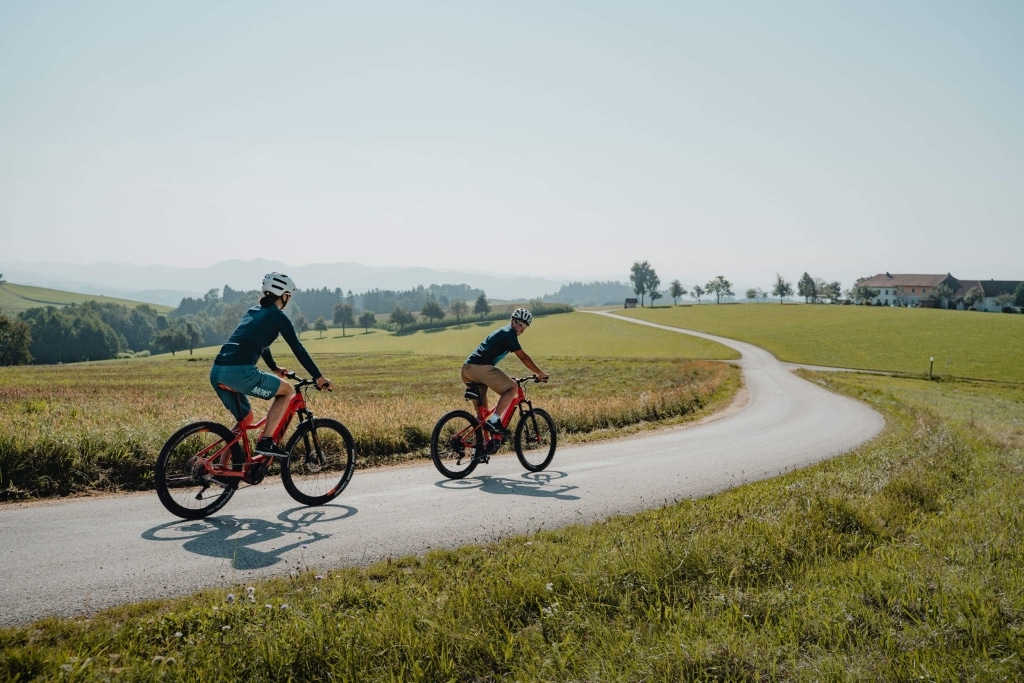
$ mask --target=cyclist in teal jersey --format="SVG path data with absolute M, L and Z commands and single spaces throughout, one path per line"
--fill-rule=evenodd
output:
M 467 359 L 462 367 L 461 376 L 464 382 L 484 385 L 483 394 L 480 398 L 481 405 L 487 407 L 486 392 L 488 388 L 499 394 L 498 404 L 485 424 L 485 428 L 498 435 L 503 434 L 502 417 L 512 402 L 516 394 L 516 384 L 509 376 L 495 366 L 509 353 L 514 353 L 527 368 L 537 375 L 539 381 L 547 381 L 548 375 L 541 370 L 521 347 L 518 338 L 531 324 L 533 316 L 526 308 L 518 308 L 513 311 L 509 324 L 489 334 Z
M 210 374 L 210 382 L 224 405 L 239 422 L 252 413 L 248 395 L 273 401 L 268 411 L 264 430 L 254 449 L 257 454 L 286 458 L 287 453 L 271 440 L 271 436 L 278 425 L 294 392 L 292 385 L 278 378 L 284 378 L 288 370 L 277 365 L 268 347 L 279 337 L 283 337 L 300 363 L 315 380 L 318 389 L 333 390 L 332 382 L 324 377 L 300 341 L 290 320 L 283 312 L 295 289 L 295 283 L 289 276 L 275 272 L 266 275 L 263 281 L 263 296 L 258 305 L 248 310 L 215 359 Z M 260 356 L 274 374 L 261 371 L 255 366 Z

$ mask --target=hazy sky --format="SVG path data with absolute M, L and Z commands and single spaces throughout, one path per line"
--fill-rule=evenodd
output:
M 794 281 L 804 272 L 849 286 L 856 277 L 880 272 L 951 273 L 962 278 L 1024 279 L 1024 3 L 1019 0 L 691 1 L 404 1 L 354 2 L 64 1 L 0 2 L 0 261 L 95 262 L 205 266 L 227 259 L 274 258 L 293 265 L 345 261 L 374 265 L 472 269 L 586 280 L 627 279 L 632 262 L 648 259 L 665 284 L 678 277 L 686 286 L 723 275 L 737 286 L 771 286 L 777 272 Z

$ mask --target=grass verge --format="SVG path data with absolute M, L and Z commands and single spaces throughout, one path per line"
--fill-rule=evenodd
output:
M 924 382 L 902 378 L 808 374 L 812 380 L 867 401 L 886 415 L 887 428 L 880 437 L 854 452 L 799 472 L 641 514 L 477 546 L 322 574 L 313 570 L 233 590 L 204 592 L 187 599 L 117 608 L 87 619 L 42 621 L 27 627 L 0 630 L 0 675 L 9 680 L 153 680 L 217 680 L 478 681 L 1019 680 L 1024 672 L 1024 588 L 1022 444 L 1019 428 L 1005 424 L 1024 407 L 1020 393 L 991 394 L 1000 388 L 977 382 Z M 965 419 L 958 396 L 979 407 L 996 397 L 1003 405 L 987 422 Z

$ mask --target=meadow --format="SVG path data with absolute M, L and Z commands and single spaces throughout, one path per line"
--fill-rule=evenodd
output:
M 208 384 L 209 368 L 217 349 L 206 348 L 193 353 L 91 363 L 6 368 L 0 376 L 0 502 L 104 491 L 148 490 L 152 485 L 152 466 L 165 439 L 183 424 L 208 418 L 228 423 L 228 416 Z M 735 358 L 735 352 L 720 345 L 679 334 L 647 329 L 582 312 L 540 318 L 523 338 L 524 346 L 553 378 L 548 384 L 532 386 L 528 395 L 557 418 L 562 443 L 583 442 L 698 418 L 728 402 L 739 384 L 738 369 L 710 360 Z M 323 335 L 307 332 L 302 338 L 326 375 L 338 384 L 334 394 L 314 394 L 310 401 L 315 414 L 342 420 L 356 439 L 357 467 L 429 458 L 429 440 L 435 421 L 448 410 L 466 406 L 459 374 L 460 364 L 487 332 L 501 325 L 493 323 L 402 335 L 382 331 L 346 336 L 334 329 Z M 301 372 L 280 342 L 273 351 L 281 364 Z M 518 360 L 510 359 L 504 365 L 513 374 L 527 374 Z M 267 404 L 254 400 L 259 415 Z
M 186 599 L 125 606 L 79 620 L 46 619 L 26 627 L 0 630 L 0 677 L 9 680 L 126 680 L 563 681 L 1012 681 L 1024 677 L 1024 477 L 1024 383 L 938 377 L 920 371 L 898 375 L 801 371 L 806 378 L 870 404 L 885 416 L 886 428 L 878 438 L 850 453 L 804 470 L 631 516 L 361 567 L 303 574 L 234 589 L 202 592 Z M 790 319 L 791 338 L 837 350 L 834 356 L 813 363 L 851 368 L 854 362 L 840 351 L 857 347 L 856 340 L 830 338 L 817 312 Z M 896 371 L 901 357 L 919 355 L 896 340 L 876 355 L 872 370 Z M 755 342 L 776 324 L 751 319 L 735 337 Z M 1010 377 L 1009 353 L 994 355 L 987 373 Z M 915 317 L 924 329 L 941 318 Z M 917 329 L 915 333 L 929 339 L 939 330 Z M 1009 326 L 1013 316 L 987 315 Z
M 31 308 L 50 305 L 60 307 L 75 304 L 82 304 L 88 301 L 95 301 L 101 303 L 114 303 L 132 307 L 139 305 L 138 301 L 129 300 L 93 294 L 84 294 L 5 282 L 0 282 L 0 312 L 11 317 Z M 161 313 L 170 311 L 171 307 L 163 305 L 150 304 L 151 307 Z
M 1024 382 L 1024 315 L 935 309 L 762 303 L 735 305 L 666 306 L 618 311 L 622 315 L 750 342 L 770 351 L 780 360 L 796 363 L 921 375 Z

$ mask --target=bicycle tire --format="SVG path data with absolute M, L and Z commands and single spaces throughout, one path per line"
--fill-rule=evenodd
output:
M 457 410 L 446 414 L 435 425 L 431 439 L 431 458 L 438 471 L 448 479 L 461 479 L 469 475 L 476 468 L 478 461 L 473 457 L 477 453 L 481 453 L 483 449 L 483 435 L 480 429 L 470 433 L 478 424 L 477 419 L 467 411 Z M 472 446 L 467 443 L 466 438 L 472 440 Z
M 207 480 L 206 471 L 195 461 L 199 453 L 212 454 L 222 448 L 235 437 L 228 428 L 218 423 L 204 421 L 189 424 L 176 431 L 163 445 L 154 468 L 154 484 L 160 501 L 168 511 L 177 516 L 189 520 L 202 519 L 220 510 L 234 495 L 238 479 L 232 480 L 229 485 Z
M 538 408 L 533 408 L 522 415 L 517 425 L 514 438 L 514 445 L 517 456 L 523 467 L 532 472 L 542 471 L 552 462 L 557 443 L 557 432 L 555 424 L 551 417 L 545 410 Z
M 324 505 L 334 499 L 348 486 L 355 468 L 355 450 L 353 438 L 347 428 L 336 420 L 325 418 L 314 418 L 299 425 L 287 443 L 286 449 L 291 455 L 281 462 L 281 479 L 286 490 L 294 500 L 308 506 Z

